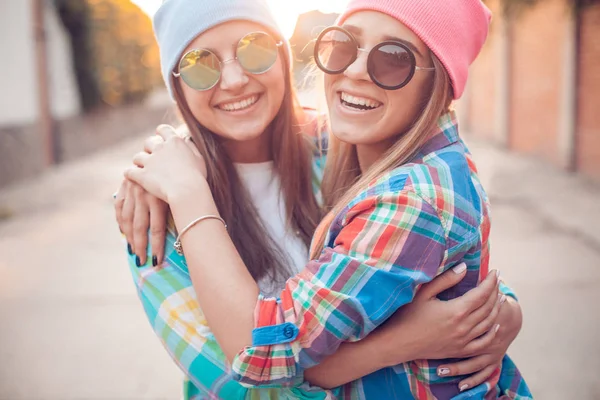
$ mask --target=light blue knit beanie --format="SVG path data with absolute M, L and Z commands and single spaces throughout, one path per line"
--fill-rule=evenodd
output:
M 285 43 L 284 50 L 288 61 L 291 53 L 288 42 L 283 35 L 265 0 L 164 0 L 154 17 L 153 23 L 155 35 L 160 49 L 161 67 L 163 77 L 170 94 L 173 99 L 172 73 L 189 43 L 202 33 L 222 23 L 235 20 L 244 20 L 261 24 Z

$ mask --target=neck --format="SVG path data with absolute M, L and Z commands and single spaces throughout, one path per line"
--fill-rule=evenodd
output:
M 392 139 L 384 140 L 384 141 L 372 144 L 357 145 L 356 148 L 359 165 L 361 173 L 365 173 L 371 166 L 377 162 L 394 143 L 396 141 L 396 137 Z
M 234 140 L 223 142 L 223 145 L 232 162 L 243 164 L 252 164 L 265 162 L 273 160 L 273 156 L 271 142 L 271 135 L 270 131 L 265 131 L 263 134 L 253 139 L 245 141 L 234 141 Z

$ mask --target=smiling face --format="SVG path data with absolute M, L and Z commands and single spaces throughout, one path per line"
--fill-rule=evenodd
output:
M 418 70 L 407 85 L 397 90 L 385 90 L 375 84 L 370 77 L 367 67 L 368 53 L 360 51 L 357 60 L 340 75 L 325 75 L 325 87 L 332 132 L 339 139 L 350 144 L 379 147 L 383 152 L 401 134 L 407 130 L 416 119 L 430 96 L 434 72 L 428 70 L 422 71 Z M 342 27 L 351 33 L 357 41 L 360 48 L 369 51 L 382 42 L 392 40 L 402 43 L 414 53 L 417 67 L 431 67 L 432 62 L 429 50 L 416 34 L 397 20 L 385 14 L 373 11 L 362 11 L 351 15 L 344 23 Z
M 184 54 L 194 49 L 207 49 L 214 53 L 222 63 L 220 80 L 211 90 L 197 91 L 188 86 L 182 79 L 178 78 L 185 101 L 196 120 L 202 125 L 225 140 L 230 146 L 242 148 L 253 143 L 263 147 L 269 138 L 264 134 L 281 107 L 285 92 L 285 80 L 284 63 L 280 54 L 273 66 L 266 72 L 259 74 L 253 74 L 245 70 L 235 58 L 237 46 L 241 38 L 252 32 L 266 32 L 265 28 L 258 24 L 246 21 L 234 21 L 219 25 L 201 34 L 192 41 L 183 53 Z

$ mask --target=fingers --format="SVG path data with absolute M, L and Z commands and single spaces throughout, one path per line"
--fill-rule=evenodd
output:
M 159 136 L 166 141 L 167 140 L 173 137 L 178 137 L 177 133 L 173 127 L 169 125 L 164 124 L 157 126 L 157 131 L 156 131 Z
M 148 202 L 150 209 L 150 237 L 152 253 L 152 265 L 155 267 L 163 263 L 164 257 L 164 251 L 167 223 L 167 214 L 168 208 L 166 203 L 148 194 Z
M 500 373 L 501 368 L 501 364 L 495 363 L 484 368 L 475 374 L 465 379 L 459 383 L 459 390 L 462 392 L 470 388 L 473 388 L 487 381 L 492 379 Z
M 136 255 L 136 265 L 139 267 L 146 264 L 147 260 L 148 231 L 149 227 L 149 209 L 144 190 L 138 185 L 134 185 L 134 192 L 135 202 L 133 226 L 133 241 L 134 251 Z
M 133 161 L 134 165 L 139 166 L 137 167 L 143 168 L 148 159 L 152 156 L 151 155 L 145 152 L 142 152 L 138 153 L 134 156 Z
M 472 289 L 463 296 L 450 301 L 458 303 L 461 302 L 466 306 L 465 312 L 469 314 L 478 309 L 486 303 L 491 296 L 496 297 L 497 289 L 499 280 L 497 271 L 491 271 L 483 282 L 480 283 L 476 288 Z
M 491 298 L 492 302 L 483 306 L 478 310 L 471 314 L 467 319 L 467 324 L 473 327 L 469 336 L 468 339 L 471 340 L 482 335 L 490 329 L 496 322 L 502 305 L 506 300 L 506 296 L 500 293 L 498 293 L 495 298 Z
M 132 183 L 128 180 L 126 180 L 126 191 L 125 198 L 121 210 L 121 221 L 120 226 L 122 231 L 126 238 L 128 245 L 128 251 L 130 255 L 133 255 L 133 221 L 134 215 L 135 201 L 133 191 L 133 187 Z
M 147 153 L 152 154 L 158 146 L 164 142 L 164 140 L 161 136 L 155 135 L 153 135 L 145 140 L 144 145 L 144 151 Z
M 492 365 L 495 366 L 498 364 L 498 360 L 491 354 L 485 354 L 450 364 L 440 365 L 438 368 L 437 372 L 439 376 L 450 377 L 454 376 L 467 375 L 479 372 Z
M 143 186 L 143 169 L 136 166 L 137 167 L 131 167 L 125 170 L 124 175 L 128 180 L 141 186 Z
M 477 338 L 472 340 L 464 347 L 463 352 L 463 356 L 477 356 L 487 352 L 489 354 L 490 349 L 493 344 L 501 325 L 496 324 L 482 336 L 477 337 Z
M 192 151 L 196 157 L 201 157 L 201 155 L 191 136 L 187 136 L 184 140 L 186 144 Z
M 125 200 L 125 195 L 127 190 L 127 186 L 129 183 L 129 181 L 125 179 L 120 186 L 115 196 L 114 202 L 115 214 L 118 225 L 121 233 L 123 233 L 122 222 L 122 211 Z
M 435 297 L 444 291 L 458 284 L 466 275 L 466 263 L 462 263 L 445 272 L 434 279 L 430 282 L 422 286 L 419 291 L 417 297 L 425 299 L 430 299 Z

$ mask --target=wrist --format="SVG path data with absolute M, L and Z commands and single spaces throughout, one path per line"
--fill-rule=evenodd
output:
M 169 193 L 168 199 L 168 203 L 172 213 L 178 231 L 182 229 L 193 220 L 206 215 L 220 215 L 217 207 L 212 196 L 212 193 L 207 181 L 203 179 L 191 184 L 183 185 Z
M 179 183 L 170 188 L 166 194 L 168 204 L 172 207 L 184 203 L 188 204 L 191 200 L 195 202 L 208 196 L 212 197 L 212 193 L 207 181 L 202 177 L 180 183 Z
M 379 355 L 378 359 L 380 363 L 380 369 L 395 366 L 399 364 L 417 359 L 422 357 L 418 357 L 418 339 L 416 342 L 414 337 L 408 337 L 404 339 L 401 337 L 404 332 L 411 331 L 395 325 L 393 329 L 380 328 L 370 335 L 375 336 L 373 342 L 373 352 Z

